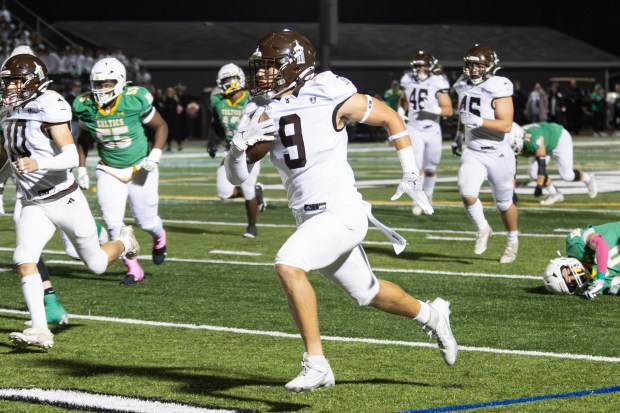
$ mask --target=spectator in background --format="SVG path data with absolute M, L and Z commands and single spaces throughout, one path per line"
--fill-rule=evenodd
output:
M 2 2 L 0 6 L 0 19 L 4 19 L 3 20 L 8 23 L 11 23 L 12 19 L 12 17 L 11 13 L 8 9 L 6 4 L 6 0 L 2 0 Z
M 547 96 L 545 92 L 540 83 L 536 83 L 533 89 L 530 93 L 526 105 L 526 115 L 528 122 L 533 123 L 542 121 L 546 121 L 547 117 L 547 113 L 548 101 Z
M 566 100 L 566 108 L 567 128 L 571 134 L 578 135 L 582 128 L 584 113 L 583 109 L 584 93 L 578 86 L 576 79 L 571 79 L 569 87 L 565 94 Z
M 164 119 L 168 125 L 168 132 L 167 151 L 171 151 L 172 140 L 176 141 L 180 151 L 182 147 L 182 143 L 180 135 L 180 112 L 183 111 L 179 102 L 179 98 L 174 87 L 167 87 L 164 94 L 159 102 L 159 108 Z
M 520 125 L 527 123 L 525 117 L 525 111 L 527 102 L 527 98 L 521 89 L 521 84 L 519 80 L 515 80 L 513 83 L 514 88 L 512 97 L 514 109 L 514 122 Z
M 136 84 L 141 86 L 148 87 L 152 82 L 152 77 L 150 73 L 145 66 L 141 65 L 140 65 L 139 69 L 136 75 Z M 176 91 L 175 94 L 176 96 Z
M 600 84 L 596 84 L 593 91 L 590 96 L 590 109 L 592 113 L 592 127 L 594 136 L 607 136 L 604 132 L 606 128 L 606 95 L 605 90 Z
M 175 87 L 176 92 L 179 99 L 180 108 L 179 117 L 179 139 L 181 140 L 176 141 L 179 143 L 178 150 L 182 150 L 182 141 L 186 139 L 189 135 L 189 124 L 190 120 L 187 115 L 186 108 L 188 104 L 192 101 L 192 98 L 188 95 L 187 90 L 187 86 L 179 82 Z
M 399 106 L 399 102 L 403 94 L 403 90 L 401 89 L 400 84 L 398 80 L 392 80 L 391 87 L 384 92 L 383 99 L 386 104 L 396 111 L 398 111 Z
M 614 136 L 620 136 L 620 83 L 616 83 L 614 87 L 616 95 L 614 103 L 613 112 L 613 122 L 615 131 L 614 132 Z
M 548 112 L 547 121 L 557 123 L 566 127 L 566 123 L 565 114 L 566 110 L 564 94 L 559 90 L 559 83 L 555 81 L 551 83 L 551 84 L 547 94 L 549 103 L 548 106 Z

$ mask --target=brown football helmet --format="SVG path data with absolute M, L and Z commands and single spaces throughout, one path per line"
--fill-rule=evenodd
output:
M 435 74 L 437 69 L 438 64 L 438 60 L 430 53 L 422 51 L 418 51 L 418 52 L 410 63 L 412 70 L 412 75 L 414 79 L 418 82 L 426 80 L 431 74 Z
M 471 83 L 476 85 L 485 81 L 496 73 L 500 68 L 497 64 L 500 62 L 496 54 L 492 48 L 488 46 L 476 44 L 473 48 L 470 49 L 464 59 L 463 74 Z
M 45 91 L 50 82 L 47 75 L 47 70 L 46 66 L 42 60 L 35 56 L 30 54 L 17 54 L 7 59 L 0 70 L 1 89 L 3 98 L 2 103 L 5 106 L 10 106 L 17 107 L 34 98 Z M 21 84 L 14 88 L 9 89 L 9 86 L 16 81 L 20 81 Z
M 262 38 L 258 43 L 256 50 L 249 59 L 249 91 L 252 96 L 266 96 L 270 98 L 275 98 L 290 90 L 300 87 L 307 80 L 311 78 L 315 71 L 315 48 L 305 36 L 285 28 L 284 30 L 270 33 Z

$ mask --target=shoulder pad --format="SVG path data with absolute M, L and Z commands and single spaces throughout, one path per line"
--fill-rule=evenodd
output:
M 480 86 L 482 87 L 495 98 L 508 97 L 512 96 L 513 92 L 513 84 L 508 78 L 500 76 L 493 76 L 484 82 Z
M 318 74 L 312 81 L 307 82 L 301 92 L 305 94 L 309 94 L 333 100 L 333 101 L 340 102 L 356 93 L 357 89 L 353 83 L 348 79 L 344 77 L 338 76 L 329 71 Z
M 63 123 L 71 120 L 72 116 L 72 112 L 70 106 L 63 96 L 58 93 L 53 91 L 49 91 L 42 94 L 36 98 L 33 105 L 39 110 L 41 122 L 54 123 Z M 25 108 L 29 108 L 28 104 Z

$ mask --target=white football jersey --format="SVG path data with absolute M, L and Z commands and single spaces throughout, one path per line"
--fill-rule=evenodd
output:
M 278 169 L 289 200 L 289 207 L 293 209 L 303 209 L 305 205 L 326 203 L 327 208 L 362 197 L 357 191 L 353 172 L 347 160 L 348 135 L 346 128 L 336 129 L 335 118 L 339 105 L 358 91 L 351 81 L 327 71 L 316 75 L 313 79 L 306 82 L 297 95 L 285 96 L 278 100 L 256 99 L 248 103 L 244 109 L 244 113 L 253 113 L 259 105 L 266 107 L 266 112 L 274 121 L 277 129 L 271 151 L 271 161 Z
M 408 125 L 412 126 L 414 130 L 424 130 L 439 123 L 440 119 L 440 115 L 435 114 L 423 111 L 425 107 L 439 107 L 438 94 L 439 92 L 447 93 L 449 89 L 449 83 L 445 75 L 431 75 L 426 80 L 418 82 L 413 77 L 412 72 L 406 72 L 402 77 L 400 83 L 404 90 L 405 95 L 409 103 L 407 115 L 408 117 Z
M 495 111 L 492 105 L 493 101 L 497 98 L 511 97 L 513 93 L 513 84 L 509 79 L 499 76 L 493 76 L 478 85 L 474 85 L 470 83 L 462 76 L 455 82 L 454 87 L 458 95 L 458 105 L 459 111 L 469 112 L 485 119 L 495 119 Z M 468 147 L 478 151 L 482 147 L 488 147 L 495 146 L 501 142 L 507 142 L 508 134 L 501 132 L 493 131 L 483 127 L 479 127 L 473 128 L 469 126 L 465 126 L 465 140 Z
M 5 138 L 5 147 L 12 163 L 23 157 L 29 157 L 35 160 L 54 157 L 62 151 L 51 137 L 48 127 L 57 124 L 70 122 L 72 117 L 71 107 L 61 94 L 51 91 L 47 91 L 33 100 L 18 108 L 10 109 L 2 122 Z M 71 170 L 58 171 L 40 170 L 31 173 L 23 174 L 11 163 L 11 167 L 17 184 L 17 190 L 26 202 L 41 201 L 70 187 L 75 182 Z

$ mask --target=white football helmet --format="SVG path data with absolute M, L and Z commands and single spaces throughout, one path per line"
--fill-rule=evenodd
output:
M 246 84 L 245 75 L 242 69 L 238 66 L 232 63 L 230 63 L 221 67 L 218 73 L 216 81 L 217 86 L 222 90 L 225 95 L 230 96 L 238 91 L 246 88 Z
M 560 257 L 550 261 L 545 270 L 543 279 L 545 287 L 549 292 L 556 294 L 573 294 L 587 282 L 589 278 L 588 272 L 581 262 L 575 258 L 567 257 Z
M 514 150 L 515 155 L 519 155 L 523 147 L 524 142 L 524 138 L 525 132 L 517 123 L 513 122 L 511 130 L 509 133 L 509 146 Z
M 104 58 L 94 63 L 90 76 L 91 90 L 94 98 L 98 105 L 102 106 L 110 102 L 122 93 L 123 89 L 127 83 L 126 78 L 126 70 L 124 65 L 116 58 Z M 114 87 L 102 87 L 103 81 L 115 81 Z

